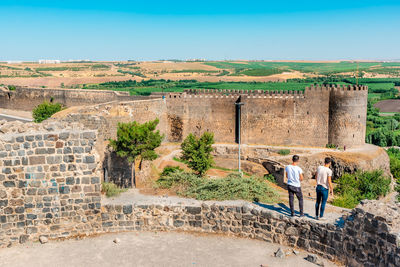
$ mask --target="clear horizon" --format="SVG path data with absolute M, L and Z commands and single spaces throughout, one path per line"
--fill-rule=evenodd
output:
M 0 20 L 3 38 L 0 44 L 0 61 L 36 61 L 40 59 L 56 59 L 64 61 L 71 59 L 87 59 L 95 61 L 117 61 L 130 60 L 147 61 L 164 59 L 249 60 L 303 60 L 307 61 L 348 60 L 400 60 L 400 1 L 345 1 L 341 0 L 326 4 L 316 1 L 287 1 L 282 3 L 259 1 L 238 2 L 234 1 L 212 1 L 206 0 L 199 3 L 190 3 L 182 1 L 155 1 L 148 3 L 123 0 L 107 1 L 82 1 L 72 0 L 61 3 L 45 0 L 32 1 L 22 0 L 3 0 L 0 4 Z

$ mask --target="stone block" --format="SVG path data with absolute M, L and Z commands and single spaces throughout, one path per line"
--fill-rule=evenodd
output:
M 70 163 L 74 161 L 74 156 L 72 155 L 67 155 L 63 157 L 63 161 L 66 163 Z
M 200 214 L 201 212 L 201 207 L 193 207 L 187 206 L 189 207 L 185 207 L 185 209 L 187 213 L 195 215 L 196 214 Z
M 84 153 L 84 148 L 82 147 L 73 147 L 73 153 L 76 154 L 80 154 Z
M 64 141 L 68 139 L 70 134 L 67 132 L 63 132 L 59 134 L 59 139 L 64 140 Z
M 45 156 L 30 156 L 29 159 L 29 164 L 32 165 L 36 165 L 43 164 L 47 163 L 45 161 Z
M 83 163 L 95 163 L 95 157 L 93 156 L 85 156 L 83 160 Z
M 132 205 L 124 205 L 123 208 L 123 213 L 126 214 L 131 214 L 132 212 Z
M 15 187 L 15 182 L 13 181 L 4 181 L 3 183 L 4 187 Z
M 27 135 L 26 137 L 25 135 L 25 140 L 30 142 L 35 140 L 35 136 L 31 135 Z
M 26 243 L 28 241 L 29 237 L 29 235 L 21 235 L 19 238 L 19 243 L 22 244 Z
M 4 200 L 0 200 L 0 208 L 6 207 L 8 204 L 8 200 L 6 199 Z
M 95 132 L 85 132 L 81 134 L 81 138 L 86 139 L 95 139 L 96 137 L 96 136 Z

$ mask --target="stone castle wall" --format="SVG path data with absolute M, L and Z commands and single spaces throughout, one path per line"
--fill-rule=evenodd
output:
M 235 139 L 235 118 L 236 112 L 235 103 L 239 101 L 243 102 L 242 111 L 242 143 L 251 144 L 286 145 L 311 146 L 324 146 L 329 143 L 347 147 L 365 144 L 365 139 L 367 99 L 367 87 L 361 86 L 336 87 L 332 86 L 315 87 L 311 86 L 303 92 L 290 91 L 286 92 L 229 90 L 188 90 L 184 93 L 176 93 L 168 95 L 167 104 L 169 133 L 170 141 L 180 141 L 190 132 L 200 134 L 206 131 L 214 132 L 216 141 L 223 143 L 233 143 Z
M 165 100 L 161 99 L 149 99 L 145 100 L 140 100 L 125 102 L 112 102 L 78 108 L 64 114 L 57 114 L 50 119 L 53 121 L 63 121 L 69 123 L 77 122 L 83 125 L 86 129 L 97 130 L 100 140 L 107 140 L 111 138 L 116 138 L 117 131 L 119 122 L 130 122 L 135 121 L 142 123 L 152 120 L 159 119 L 159 123 L 157 129 L 160 130 L 161 134 L 167 135 L 167 116 Z
M 46 235 L 50 237 L 60 237 L 80 234 L 93 229 L 86 224 L 100 211 L 100 174 L 98 168 L 98 157 L 93 148 L 96 140 L 96 132 L 65 125 L 48 124 L 42 125 L 23 125 L 14 132 L 15 128 L 6 125 L 1 125 L 1 131 L 6 134 L 0 134 L 0 246 L 5 246 L 18 242 L 22 243 L 29 239 L 37 239 L 39 235 Z M 30 132 L 23 132 L 30 128 Z
M 148 97 L 142 96 L 130 96 L 128 92 L 124 92 L 101 90 L 64 89 L 59 88 L 55 89 L 45 88 L 17 87 L 12 91 L 0 91 L 0 107 L 2 108 L 23 110 L 27 111 L 31 111 L 38 105 L 44 101 L 58 103 L 68 107 L 90 105 L 114 101 L 125 101 L 141 99 L 148 99 Z
M 350 147 L 365 144 L 367 97 L 367 88 L 363 86 L 333 87 L 311 87 L 303 92 L 297 91 L 278 92 L 257 90 L 253 91 L 233 90 L 188 90 L 183 93 L 169 93 L 165 99 L 160 99 L 158 94 L 155 99 L 146 98 L 148 102 L 138 101 L 139 96 L 130 96 L 125 92 L 61 89 L 38 89 L 18 87 L 15 91 L 1 91 L 0 107 L 30 110 L 45 100 L 59 102 L 67 106 L 83 106 L 79 111 L 71 112 L 65 120 L 82 122 L 89 129 L 98 129 L 100 134 L 107 139 L 113 137 L 118 121 L 126 122 L 136 120 L 142 122 L 156 118 L 160 119 L 159 129 L 166 135 L 165 141 L 174 142 L 180 142 L 190 133 L 201 134 L 206 131 L 214 132 L 216 142 L 225 143 L 235 143 L 236 113 L 235 103 L 240 100 L 243 104 L 241 117 L 242 125 L 242 143 L 253 144 L 315 146 L 323 147 L 327 144 L 333 144 Z M 87 106 L 92 104 L 98 104 L 97 108 Z

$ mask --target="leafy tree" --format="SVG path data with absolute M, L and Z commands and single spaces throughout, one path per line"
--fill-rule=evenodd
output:
M 182 153 L 181 159 L 186 161 L 188 166 L 198 174 L 202 177 L 208 169 L 210 169 L 214 162 L 211 154 L 212 150 L 212 145 L 214 142 L 214 137 L 213 133 L 206 132 L 199 138 L 198 138 L 192 134 L 188 135 L 181 145 Z
M 127 123 L 118 123 L 117 138 L 116 140 L 110 139 L 110 145 L 116 152 L 118 156 L 127 158 L 128 162 L 132 164 L 131 182 L 132 186 L 136 185 L 135 180 L 135 162 L 137 159 L 144 160 L 155 160 L 158 156 L 154 150 L 159 147 L 164 136 L 160 134 L 160 132 L 155 130 L 160 120 L 156 119 L 142 124 L 135 121 Z
M 39 123 L 46 119 L 50 117 L 57 112 L 61 111 L 62 109 L 62 105 L 59 103 L 50 103 L 46 101 L 44 102 L 33 109 L 32 113 L 34 120 L 34 122 Z

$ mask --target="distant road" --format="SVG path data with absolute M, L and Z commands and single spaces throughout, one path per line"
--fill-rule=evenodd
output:
M 0 120 L 14 121 L 29 122 L 34 121 L 31 119 L 25 118 L 11 115 L 5 114 L 1 114 L 0 112 Z

